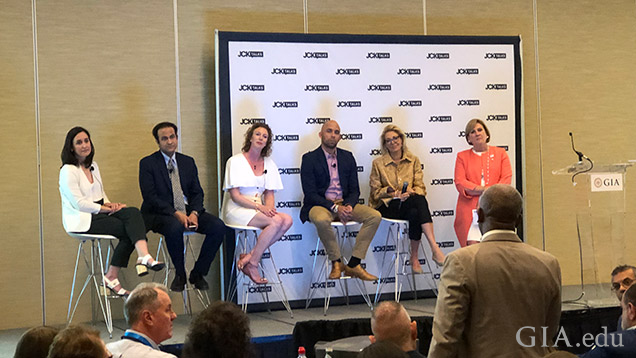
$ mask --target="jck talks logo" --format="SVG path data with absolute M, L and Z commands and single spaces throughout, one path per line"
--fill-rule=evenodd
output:
M 399 105 L 399 107 L 421 107 L 422 105 L 422 101 L 420 100 L 400 100 Z
M 302 241 L 302 234 L 288 234 L 282 236 L 279 241 Z
M 341 108 L 342 107 L 347 108 L 362 107 L 362 102 L 360 101 L 339 101 L 337 105 L 337 107 Z
M 304 91 L 319 91 L 317 92 L 324 91 L 329 91 L 330 89 L 329 85 L 320 85 L 314 84 L 316 85 L 306 85 Z
M 291 267 L 287 268 L 280 268 L 278 272 L 279 275 L 295 274 L 299 274 L 303 273 L 303 267 Z
M 442 217 L 453 216 L 454 214 L 454 210 L 436 210 L 432 212 L 432 216 L 435 217 Z
M 336 75 L 360 75 L 360 69 L 358 68 L 338 68 L 336 71 Z
M 430 154 L 448 154 L 453 152 L 453 151 L 452 147 L 431 147 L 430 152 Z
M 313 117 L 309 117 L 311 118 L 307 118 L 305 124 L 323 124 L 328 121 L 331 119 L 328 117 L 323 117 L 319 118 Z
M 430 185 L 434 186 L 437 185 L 452 185 L 454 182 L 455 181 L 451 178 L 444 178 L 442 179 L 432 179 Z
M 262 51 L 239 51 L 238 56 L 239 57 L 248 57 L 253 58 L 257 57 L 261 58 L 264 57 L 264 52 Z
M 429 122 L 450 122 L 452 121 L 452 117 L 450 116 L 430 116 Z
M 397 75 L 421 75 L 421 69 L 417 68 L 401 68 L 397 70 Z
M 279 174 L 282 175 L 293 175 L 300 174 L 300 168 L 278 168 Z
M 301 202 L 299 201 L 279 201 L 281 202 L 277 202 L 276 208 L 300 208 L 301 206 Z
M 303 56 L 303 58 L 324 59 L 328 58 L 328 52 L 305 52 Z
M 450 59 L 450 54 L 448 53 L 428 53 L 426 59 Z
M 391 91 L 392 88 L 391 85 L 381 84 L 370 84 L 368 87 L 367 91 Z
M 479 73 L 479 69 L 477 68 L 458 68 L 457 72 L 455 73 L 458 75 L 478 75 Z
M 266 123 L 266 122 L 265 118 L 242 118 L 240 124 L 241 125 L 250 125 L 258 123 Z
M 273 137 L 273 141 L 298 141 L 299 139 L 299 135 L 295 134 L 288 134 L 284 135 L 274 135 Z
M 297 69 L 295 68 L 273 68 L 271 74 L 278 75 L 296 75 L 297 73 Z
M 486 53 L 484 57 L 484 59 L 506 59 L 506 53 Z
M 457 106 L 477 106 L 480 104 L 480 100 L 474 99 L 461 99 L 460 101 L 459 99 Z
M 390 59 L 390 53 L 386 52 L 369 52 L 366 57 L 368 59 Z
M 405 132 L 406 138 L 413 139 L 423 138 L 423 132 Z
M 239 86 L 239 91 L 265 91 L 265 87 L 264 85 L 256 84 L 244 84 Z
M 487 84 L 485 88 L 485 90 L 507 90 L 507 84 Z
M 342 134 L 341 135 L 341 140 L 362 140 L 363 138 L 363 134 L 361 133 L 344 133 Z
M 387 117 L 370 117 L 368 123 L 391 123 L 393 122 L 393 118 L 389 116 L 385 116 Z
M 372 148 L 369 154 L 371 156 L 378 156 L 382 154 L 380 149 L 374 148 L 373 150 Z
M 451 85 L 449 84 L 430 84 L 428 88 L 429 91 L 450 91 L 451 89 Z
M 507 121 L 508 119 L 508 115 L 503 114 L 500 114 L 496 115 L 489 115 L 486 117 L 486 121 Z
M 296 101 L 275 101 L 272 106 L 274 108 L 297 108 L 298 106 L 298 102 Z

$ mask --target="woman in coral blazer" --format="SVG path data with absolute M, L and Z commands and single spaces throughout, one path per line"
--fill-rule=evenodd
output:
M 506 151 L 502 148 L 487 145 L 490 140 L 490 133 L 484 122 L 479 119 L 472 119 L 467 124 L 465 130 L 467 143 L 473 148 L 458 152 L 455 165 L 454 181 L 459 194 L 455 214 L 454 228 L 461 248 L 466 246 L 468 234 L 473 218 L 473 210 L 477 209 L 479 197 L 487 187 L 497 184 L 511 184 L 512 173 L 509 159 Z

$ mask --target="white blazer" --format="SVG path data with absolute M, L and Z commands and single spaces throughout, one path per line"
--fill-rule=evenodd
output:
M 91 184 L 88 179 L 79 166 L 67 164 L 60 169 L 59 182 L 59 189 L 61 197 L 63 226 L 67 232 L 85 232 L 90 228 L 92 215 L 98 213 L 102 206 L 94 202 L 91 196 Z M 97 163 L 92 162 L 94 182 L 100 185 L 104 202 L 106 203 L 110 202 L 105 193 L 103 187 L 103 183 Z

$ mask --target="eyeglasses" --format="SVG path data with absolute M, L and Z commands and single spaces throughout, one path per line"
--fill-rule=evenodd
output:
M 395 137 L 385 139 L 385 143 L 387 144 L 390 144 L 399 139 L 401 139 L 400 136 L 393 136 Z
M 620 290 L 622 286 L 627 287 L 628 287 L 635 281 L 630 278 L 626 278 L 621 281 L 612 283 L 611 288 L 614 291 L 618 291 Z

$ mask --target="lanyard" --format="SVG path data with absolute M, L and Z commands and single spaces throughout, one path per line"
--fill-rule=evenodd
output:
M 126 331 L 124 335 L 123 334 L 122 339 L 127 339 L 141 343 L 150 347 L 155 350 L 155 347 L 144 337 L 134 332 L 128 331 Z

